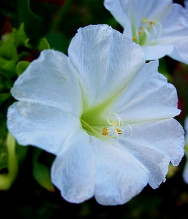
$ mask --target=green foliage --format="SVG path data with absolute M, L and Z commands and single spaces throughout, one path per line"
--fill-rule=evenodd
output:
M 47 40 L 46 38 L 42 38 L 39 43 L 38 48 L 40 51 L 47 49 L 50 49 L 50 45 Z
M 20 75 L 25 71 L 28 66 L 29 66 L 30 62 L 26 61 L 21 61 L 17 64 L 16 69 L 18 76 Z
M 37 182 L 43 187 L 48 190 L 53 192 L 54 190 L 55 192 L 55 189 L 51 182 L 50 176 L 50 172 L 48 167 L 45 165 L 39 162 L 39 156 L 41 155 L 42 151 L 43 150 L 37 149 L 34 150 L 33 165 L 33 175 Z
M 0 170 L 5 169 L 3 168 L 7 168 L 8 164 L 8 153 L 5 143 L 1 138 L 0 141 Z
M 4 173 L 0 174 L 0 190 L 6 190 L 10 188 L 16 177 L 18 172 L 18 163 L 16 154 L 15 150 L 16 146 L 16 141 L 13 136 L 9 133 L 7 134 L 6 145 L 8 157 L 6 159 L 7 161 L 6 166 L 7 164 L 8 173 Z M 5 161 L 1 163 L 5 165 Z M 5 168 L 5 166 L 2 167 Z
M 21 163 L 25 158 L 27 154 L 27 148 L 22 147 L 16 144 L 15 140 L 8 132 L 6 126 L 6 114 L 8 106 L 12 103 L 12 98 L 10 92 L 11 87 L 18 76 L 23 73 L 30 63 L 31 62 L 26 60 L 37 58 L 39 50 L 48 49 L 50 48 L 48 41 L 44 37 L 40 40 L 37 49 L 32 49 L 29 43 L 29 39 L 24 29 L 24 25 L 22 22 L 18 29 L 12 27 L 12 31 L 3 35 L 0 41 L 0 108 L 1 106 L 0 116 L 0 171 L 4 171 L 0 175 L 0 190 L 6 190 L 10 188 L 16 177 L 18 169 L 18 163 Z M 47 169 L 44 168 L 46 167 L 37 163 L 36 162 L 35 166 L 39 167 L 39 171 L 35 171 L 36 178 L 43 184 L 48 188 L 52 190 L 52 184 L 50 188 L 48 181 L 46 184 L 47 175 L 49 178 L 49 173 L 47 174 Z M 30 14 L 30 19 L 34 16 L 31 12 L 29 8 L 27 8 Z M 40 175 L 40 171 L 44 172 Z
M 5 42 L 1 45 L 0 50 L 0 56 L 4 58 L 9 60 L 9 59 L 11 60 L 12 59 L 17 61 L 18 57 L 17 51 L 16 47 L 12 38 L 11 38 L 7 40 L 5 40 Z
M 64 34 L 60 33 L 48 33 L 50 34 L 46 35 L 46 39 L 47 39 L 52 49 L 58 50 L 60 51 L 64 51 L 65 53 L 67 52 L 68 44 L 69 43 L 68 40 Z
M 17 0 L 18 16 L 18 22 L 19 24 L 24 23 L 25 27 L 25 30 L 28 36 L 34 41 L 37 39 L 37 35 L 40 33 L 41 25 L 41 18 L 36 15 L 30 8 L 30 0 Z

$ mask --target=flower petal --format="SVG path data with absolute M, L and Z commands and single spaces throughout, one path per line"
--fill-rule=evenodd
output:
M 127 25 L 129 28 L 129 23 L 130 21 L 132 27 L 132 31 L 134 31 L 134 29 L 138 29 L 142 24 L 142 18 L 146 18 L 148 20 L 155 20 L 164 14 L 166 10 L 170 7 L 170 5 L 172 2 L 172 0 L 149 0 L 151 1 L 145 0 L 140 0 L 139 3 L 139 8 L 138 5 L 138 1 L 136 0 L 105 0 L 105 7 L 112 13 L 116 20 L 120 22 L 124 28 L 125 30 L 125 35 L 126 33 L 126 29 Z M 119 13 L 120 15 L 117 14 Z
M 143 17 L 147 21 L 152 21 L 156 22 L 156 28 L 154 25 L 154 32 L 159 32 L 153 35 L 148 32 L 148 39 L 145 43 L 146 60 L 152 60 L 160 58 L 164 56 L 164 55 L 168 55 L 174 59 L 188 64 L 188 57 L 187 53 L 188 47 L 188 18 L 186 9 L 181 6 L 181 5 L 173 3 L 172 0 L 149 0 L 140 0 L 138 8 L 138 0 L 105 0 L 105 5 L 107 9 L 111 12 L 116 19 L 124 28 L 124 32 L 127 36 L 131 36 L 130 31 L 131 27 L 132 34 L 137 37 L 137 32 L 141 27 L 145 27 L 142 21 Z M 174 48 L 174 51 L 171 50 Z M 174 52 L 171 54 L 169 53 Z
M 163 46 L 157 45 L 153 45 L 155 46 L 144 46 L 143 48 L 145 52 L 146 58 L 146 60 L 156 60 L 163 57 L 163 56 L 168 55 L 172 53 L 174 49 L 174 46 L 172 45 L 161 45 Z
M 125 145 L 127 145 L 131 143 L 139 145 L 143 145 L 143 147 L 147 147 L 158 151 L 166 155 L 168 155 L 173 165 L 177 166 L 181 160 L 184 154 L 184 131 L 182 127 L 176 120 L 172 118 L 173 119 L 166 119 L 164 120 L 141 123 L 133 124 L 131 125 L 132 129 L 132 133 L 130 137 L 128 138 L 124 138 Z M 150 157 L 148 157 L 149 161 Z
M 125 149 L 126 150 L 140 162 L 145 168 L 148 172 L 149 177 L 148 182 L 153 189 L 157 188 L 160 184 L 166 180 L 165 177 L 168 171 L 168 167 L 170 160 L 169 156 L 161 151 L 160 150 L 156 150 L 151 147 L 152 148 L 147 147 L 144 145 L 142 145 L 138 142 L 134 143 L 125 141 L 121 141 L 122 145 L 124 145 Z M 155 142 L 150 143 L 153 145 L 154 143 Z
M 170 9 L 164 14 L 166 15 L 162 17 L 161 22 L 163 30 L 163 32 L 160 38 L 158 39 L 157 40 L 157 44 L 162 45 L 160 46 L 170 45 L 174 45 L 174 49 L 173 53 L 169 55 L 171 57 L 177 60 L 185 63 L 188 64 L 188 52 L 187 54 L 188 48 L 188 19 L 186 10 L 181 5 L 177 4 L 173 4 Z
M 158 66 L 158 61 L 152 61 L 154 62 L 146 63 L 142 68 L 122 91 L 121 95 L 116 99 L 116 102 L 109 107 L 109 111 L 118 113 L 121 119 L 126 122 L 130 124 L 138 122 L 148 121 L 169 118 L 171 118 L 179 114 L 181 112 L 177 108 L 177 104 L 178 100 L 176 90 L 172 84 L 168 83 L 166 79 L 163 75 L 159 74 L 157 70 Z
M 186 139 L 186 144 L 188 144 L 188 115 L 185 119 L 185 124 L 184 125 L 186 132 L 185 141 Z
M 188 12 L 188 0 L 184 0 L 184 3 L 186 11 Z
M 98 202 L 103 205 L 112 205 L 123 204 L 139 193 L 147 184 L 149 176 L 147 171 L 145 167 L 136 159 L 130 154 L 126 151 L 119 148 L 111 144 L 103 142 L 98 139 L 93 139 L 93 150 L 95 155 L 96 171 L 95 197 Z
M 187 40 L 183 40 L 183 41 L 181 40 L 175 44 L 175 47 L 173 51 L 169 56 L 174 59 L 178 61 L 182 62 L 186 64 L 188 64 L 188 51 L 187 53 L 188 49 L 188 38 L 187 36 Z
M 126 10 L 128 2 L 124 1 L 112 0 L 105 0 L 104 2 L 104 6 L 108 9 L 115 18 L 122 26 L 124 28 L 124 32 L 127 37 L 131 39 L 132 39 L 131 21 L 129 19 L 129 12 L 130 11 Z
M 63 197 L 68 201 L 74 203 L 79 203 L 84 201 L 90 198 L 94 195 L 94 185 L 95 169 L 94 162 L 90 140 L 90 137 L 84 131 L 80 131 L 70 140 L 72 141 L 67 142 L 67 148 L 63 152 L 63 153 L 56 158 L 53 164 L 51 172 L 52 177 L 52 181 L 60 190 Z
M 59 154 L 63 148 L 66 141 L 69 140 L 76 131 L 81 128 L 79 119 L 75 117 L 71 114 L 63 111 L 55 107 L 28 102 L 21 101 L 13 104 L 8 111 L 8 128 L 12 134 L 17 140 L 20 145 L 27 145 L 31 144 L 47 151 L 54 154 Z
M 12 94 L 15 98 L 19 100 L 40 103 L 45 105 L 57 107 L 65 111 L 70 112 L 76 115 L 80 114 L 82 107 L 81 96 L 78 81 L 76 77 L 76 73 L 69 61 L 67 56 L 62 53 L 56 51 L 50 50 L 43 51 L 38 59 L 32 62 L 25 72 L 17 79 L 12 90 Z
M 73 39 L 69 47 L 69 56 L 72 63 L 75 68 L 79 74 L 82 85 L 85 89 L 83 93 L 88 95 L 83 99 L 86 99 L 89 106 L 93 104 L 97 104 L 102 103 L 108 99 L 111 99 L 136 73 L 144 63 L 145 61 L 144 53 L 141 47 L 137 45 L 131 41 L 122 34 L 114 30 L 106 25 L 93 25 L 83 28 L 79 29 L 77 34 Z

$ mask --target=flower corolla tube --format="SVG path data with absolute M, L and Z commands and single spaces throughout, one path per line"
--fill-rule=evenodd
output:
M 167 55 L 174 59 L 184 63 L 188 65 L 188 17 L 186 8 L 185 8 L 180 5 L 175 3 L 171 0 L 105 0 L 104 3 L 105 7 L 109 10 L 116 20 L 121 24 L 124 29 L 124 34 L 131 39 L 142 46 L 145 52 L 147 60 L 155 60 Z M 185 0 L 185 6 L 188 4 Z
M 146 63 L 143 49 L 124 35 L 106 25 L 91 25 L 84 28 L 80 28 L 70 44 L 68 51 L 68 56 L 60 52 L 52 50 L 42 51 L 40 57 L 31 63 L 27 69 L 16 81 L 11 91 L 13 96 L 18 100 L 8 109 L 8 128 L 20 145 L 33 145 L 56 155 L 51 171 L 52 181 L 61 192 L 63 198 L 72 203 L 80 203 L 94 196 L 98 203 L 105 205 L 112 205 L 123 204 L 139 193 L 148 183 L 152 188 L 156 188 L 165 180 L 170 160 L 173 165 L 178 165 L 184 153 L 184 132 L 182 127 L 173 117 L 181 113 L 177 108 L 177 93 L 173 85 L 167 82 L 166 78 L 158 72 L 158 61 Z

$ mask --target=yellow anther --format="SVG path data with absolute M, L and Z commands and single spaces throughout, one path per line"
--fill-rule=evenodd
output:
M 146 23 L 147 22 L 147 18 L 142 18 L 142 23 Z
M 102 130 L 102 135 L 107 136 L 108 134 L 108 130 L 105 126 Z
M 132 39 L 132 41 L 136 42 L 136 40 L 137 40 L 135 36 L 133 36 Z
M 120 136 L 122 134 L 122 130 L 117 128 L 116 129 L 117 132 Z
M 141 25 L 140 30 L 144 30 L 144 27 L 142 26 Z
M 153 26 L 152 25 L 155 23 L 153 21 L 149 21 L 149 25 Z
M 107 115 L 107 120 L 108 124 L 105 128 L 104 126 L 102 130 L 102 135 L 104 136 L 108 136 L 109 140 L 110 139 L 118 140 L 119 138 L 118 134 L 119 135 L 122 135 L 123 134 L 123 130 L 121 128 L 122 122 L 123 122 L 117 113 L 110 113 L 108 114 Z
M 142 32 L 140 31 L 138 31 L 138 35 L 141 35 Z

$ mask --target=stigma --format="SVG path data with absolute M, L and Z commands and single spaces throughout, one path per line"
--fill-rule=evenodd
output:
M 102 134 L 103 136 L 107 136 L 111 138 L 118 139 L 120 134 L 121 136 L 123 133 L 123 131 L 121 127 L 122 123 L 122 121 L 118 114 L 116 113 L 110 113 L 108 114 L 107 115 L 107 121 L 108 125 L 107 127 L 103 127 L 102 130 Z

